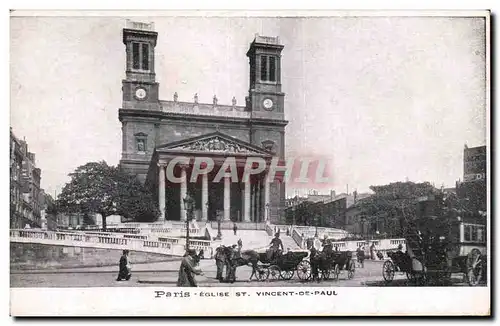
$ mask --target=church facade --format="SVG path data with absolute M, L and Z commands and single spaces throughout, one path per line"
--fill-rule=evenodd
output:
M 272 158 L 285 160 L 285 128 L 288 122 L 284 118 L 284 94 L 281 90 L 281 53 L 283 48 L 278 37 L 256 36 L 247 53 L 250 66 L 249 89 L 244 105 L 238 105 L 234 97 L 230 105 L 220 105 L 215 95 L 212 103 L 200 103 L 195 93 L 191 102 L 180 102 L 176 93 L 171 95 L 171 100 L 160 100 L 159 87 L 155 73 L 155 48 L 158 36 L 150 24 L 129 22 L 123 30 L 123 41 L 126 51 L 126 77 L 122 82 L 123 101 L 119 113 L 119 119 L 122 124 L 122 151 L 120 166 L 126 172 L 137 175 L 153 191 L 161 213 L 160 220 L 186 220 L 183 200 L 189 192 L 194 201 L 194 211 L 196 220 L 205 221 L 216 220 L 250 222 L 278 222 L 284 208 L 285 194 L 285 184 L 267 177 Z M 245 181 L 241 178 L 245 163 L 250 158 L 259 158 L 266 162 L 265 168 Z M 213 161 L 214 165 L 209 173 L 193 176 L 194 162 L 205 157 Z M 236 165 L 236 171 L 230 171 L 224 163 L 229 158 L 233 158 Z M 230 173 L 235 173 L 240 176 L 239 180 L 229 179 Z M 224 169 L 223 178 L 218 177 L 220 169 Z M 172 165 L 180 156 L 182 163 Z

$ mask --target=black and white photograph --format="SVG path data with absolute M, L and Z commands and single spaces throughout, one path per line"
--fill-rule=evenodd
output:
M 104 293 L 122 294 L 131 303 L 136 292 L 139 304 L 176 302 L 165 315 L 184 315 L 184 305 L 191 315 L 272 315 L 272 310 L 249 305 L 250 300 L 291 310 L 288 315 L 347 313 L 354 291 L 402 293 L 387 303 L 398 313 L 417 313 L 404 299 L 405 293 L 441 293 L 435 304 L 463 295 L 477 305 L 464 314 L 488 315 L 490 311 L 490 13 L 486 11 L 415 12 L 309 13 L 298 14 L 234 11 L 229 14 L 189 12 L 183 14 L 144 12 L 57 13 L 15 10 L 10 13 L 10 269 L 11 315 L 40 314 L 34 304 L 22 305 L 33 292 L 53 314 L 104 314 Z M 56 290 L 70 297 L 73 290 L 100 298 L 102 310 L 86 309 L 83 303 L 63 308 L 62 296 L 51 302 Z M 235 310 L 207 310 L 219 300 L 231 300 Z M 129 311 L 109 309 L 109 314 L 149 314 L 130 303 Z M 374 305 L 364 309 L 361 301 L 358 314 L 374 314 Z M 321 311 L 311 308 L 315 301 L 324 305 Z M 335 308 L 326 302 L 344 302 Z

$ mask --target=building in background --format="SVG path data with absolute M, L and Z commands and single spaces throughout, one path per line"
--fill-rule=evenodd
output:
M 329 194 L 320 194 L 314 190 L 305 197 L 296 196 L 286 200 L 287 206 L 285 209 L 285 217 L 286 223 L 291 224 L 315 226 L 324 226 L 344 229 L 346 226 L 346 211 L 359 200 L 369 197 L 372 194 L 366 193 L 358 194 L 356 191 L 351 194 L 342 193 L 337 195 L 332 189 Z
M 41 209 L 41 219 L 42 229 L 53 230 L 57 229 L 57 220 L 55 211 L 55 201 L 50 194 L 45 193 L 44 189 L 40 189 L 39 201 Z
M 463 181 L 458 181 L 456 184 L 456 192 L 458 197 L 465 200 L 467 209 L 478 213 L 487 211 L 487 184 L 488 180 L 487 171 L 487 159 L 486 146 L 482 146 L 470 148 L 466 146 L 464 148 L 464 162 Z
M 40 193 L 41 171 L 36 165 L 35 154 L 29 151 L 27 142 L 16 137 L 11 128 L 10 133 L 10 187 L 11 191 L 10 228 L 25 228 L 23 227 L 37 228 L 41 228 L 41 216 Z

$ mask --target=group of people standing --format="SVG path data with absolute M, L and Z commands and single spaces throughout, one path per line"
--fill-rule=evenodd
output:
M 373 241 L 369 249 L 369 253 L 368 257 L 366 257 L 365 248 L 363 245 L 360 245 L 356 251 L 357 260 L 359 265 L 359 267 L 364 267 L 364 261 L 365 259 L 378 260 L 376 259 L 382 260 L 383 256 L 382 252 L 379 251 L 377 252 L 375 244 Z
M 220 245 L 216 250 L 215 257 L 217 271 L 216 274 L 216 279 L 220 282 L 227 282 L 234 283 L 236 279 L 236 269 L 237 265 L 235 261 L 241 256 L 241 252 L 243 244 L 241 238 L 240 238 L 235 245 L 229 246 Z M 223 276 L 224 272 L 224 268 L 226 270 L 225 277 Z

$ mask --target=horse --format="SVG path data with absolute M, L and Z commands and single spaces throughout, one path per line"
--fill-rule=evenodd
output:
M 327 271 L 335 267 L 335 265 L 338 265 L 340 270 L 349 268 L 349 264 L 352 258 L 352 253 L 349 251 L 333 251 L 327 250 L 325 251 L 311 250 L 310 259 L 313 275 L 313 279 L 316 277 L 319 283 L 318 271 Z
M 256 273 L 258 269 L 258 261 L 262 262 L 266 260 L 266 253 L 259 253 L 254 250 L 247 250 L 241 251 L 238 256 L 238 252 L 231 247 L 223 247 L 222 249 L 226 258 L 226 264 L 227 268 L 232 268 L 236 269 L 237 267 L 244 266 L 252 266 L 252 273 L 249 280 L 251 280 Z

